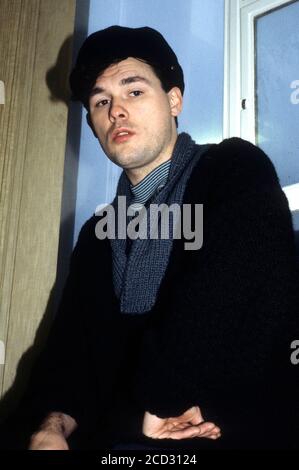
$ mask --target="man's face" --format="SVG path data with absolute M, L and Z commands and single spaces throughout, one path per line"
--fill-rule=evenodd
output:
M 109 66 L 97 79 L 90 96 L 89 105 L 90 119 L 94 130 L 104 151 L 109 159 L 126 170 L 130 171 L 146 169 L 145 174 L 170 157 L 177 135 L 174 117 L 181 111 L 182 99 L 180 89 L 175 87 L 167 93 L 162 89 L 160 81 L 150 66 L 135 58 L 130 58 Z

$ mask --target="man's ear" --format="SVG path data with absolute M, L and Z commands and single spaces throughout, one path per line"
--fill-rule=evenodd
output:
M 174 87 L 167 93 L 171 111 L 171 115 L 175 117 L 179 115 L 182 111 L 183 99 L 181 91 L 178 87 Z
M 86 120 L 88 125 L 91 129 L 95 138 L 98 139 L 98 137 L 93 126 L 92 121 L 90 115 L 90 114 L 88 111 L 86 115 Z

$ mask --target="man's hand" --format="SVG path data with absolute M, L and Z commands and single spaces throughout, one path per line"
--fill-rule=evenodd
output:
M 177 417 L 167 418 L 163 419 L 149 413 L 150 412 L 145 412 L 143 423 L 143 434 L 150 438 L 159 439 L 183 439 L 197 437 L 203 437 L 212 439 L 216 439 L 220 437 L 220 428 L 213 423 L 209 422 L 204 422 L 199 406 L 193 406 L 181 415 Z
M 73 431 L 77 428 L 77 424 L 75 420 L 69 415 L 57 412 L 54 412 L 49 414 L 43 422 L 39 430 L 31 436 L 29 450 L 69 450 L 67 439 Z
M 69 450 L 69 447 L 65 438 L 63 434 L 58 432 L 52 431 L 45 431 L 41 430 L 31 436 L 30 447 L 29 445 L 29 450 Z

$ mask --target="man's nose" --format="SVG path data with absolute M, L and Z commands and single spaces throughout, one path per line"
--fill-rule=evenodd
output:
M 128 117 L 128 112 L 125 106 L 120 102 L 112 101 L 110 106 L 109 115 L 110 120 L 113 122 L 120 119 L 127 119 Z

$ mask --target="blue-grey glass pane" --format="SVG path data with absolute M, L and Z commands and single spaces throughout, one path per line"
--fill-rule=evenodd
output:
M 282 186 L 286 186 L 299 182 L 299 40 L 299 0 L 269 13 L 257 19 L 256 24 L 256 67 L 257 141 L 260 147 L 270 156 L 277 170 Z

